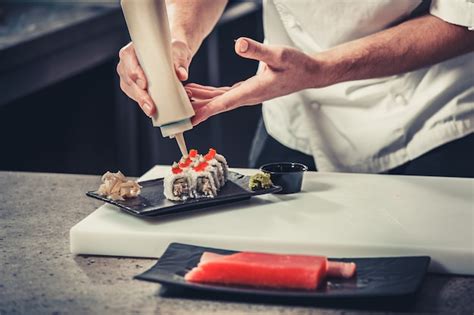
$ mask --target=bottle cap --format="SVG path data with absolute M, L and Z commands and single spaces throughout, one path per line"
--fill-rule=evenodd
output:
M 177 134 L 182 133 L 193 128 L 191 121 L 188 117 L 187 119 L 182 120 L 164 125 L 160 126 L 163 137 L 168 137 L 172 138 Z

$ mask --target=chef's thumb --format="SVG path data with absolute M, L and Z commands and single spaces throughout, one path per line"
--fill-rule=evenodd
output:
M 279 52 L 280 48 L 276 47 L 272 47 L 268 45 L 263 44 L 248 38 L 240 37 L 235 43 L 235 52 L 242 57 L 256 60 L 261 61 L 271 66 L 279 66 L 280 62 L 280 54 Z
M 185 81 L 187 80 L 189 75 L 188 72 L 188 62 L 183 58 L 176 58 L 174 62 L 174 64 L 175 70 L 179 80 L 181 81 Z
M 188 78 L 188 69 L 184 66 L 180 65 L 176 70 L 177 75 L 180 81 L 186 81 Z

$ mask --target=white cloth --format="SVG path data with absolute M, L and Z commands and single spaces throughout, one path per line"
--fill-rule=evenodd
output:
M 286 146 L 314 156 L 319 171 L 370 172 L 377 173 L 396 167 L 450 141 L 460 138 L 474 131 L 474 53 L 469 53 L 419 70 L 397 75 L 375 79 L 346 82 L 319 89 L 310 89 L 264 102 L 263 109 L 264 122 L 270 135 Z M 289 45 L 308 53 L 314 53 L 326 50 L 336 45 L 369 35 L 387 28 L 407 18 L 422 1 L 402 0 L 353 1 L 349 0 L 265 0 L 264 5 L 264 20 L 265 40 L 267 44 Z M 448 22 L 472 28 L 474 24 L 474 0 L 432 0 L 430 13 Z

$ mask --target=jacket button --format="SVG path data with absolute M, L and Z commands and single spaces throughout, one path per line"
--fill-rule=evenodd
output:
M 395 97 L 395 102 L 400 105 L 407 105 L 407 102 L 404 96 L 400 94 L 396 94 Z

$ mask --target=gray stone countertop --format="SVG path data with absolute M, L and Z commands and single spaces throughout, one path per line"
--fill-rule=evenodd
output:
M 0 314 L 44 314 L 81 313 L 106 314 L 110 313 L 207 314 L 330 314 L 345 312 L 364 313 L 382 311 L 390 314 L 390 309 L 375 309 L 369 305 L 363 305 L 356 309 L 344 306 L 294 306 L 252 302 L 253 303 L 160 297 L 158 284 L 137 281 L 131 278 L 155 264 L 156 260 L 148 259 L 72 256 L 69 251 L 69 229 L 98 207 L 101 203 L 85 196 L 85 192 L 99 186 L 99 176 L 9 172 L 0 172 Z M 409 312 L 474 313 L 474 277 L 438 275 L 429 274 L 416 300 L 404 310 Z

